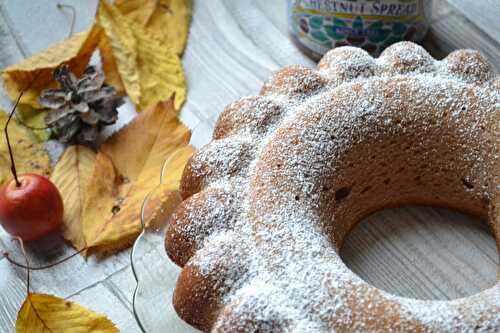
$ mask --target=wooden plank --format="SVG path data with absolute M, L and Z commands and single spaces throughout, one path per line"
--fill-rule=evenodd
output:
M 15 1 L 5 1 L 2 5 L 7 21 L 17 37 L 18 43 L 26 53 L 25 56 L 38 52 L 50 46 L 67 38 L 70 31 L 71 15 L 71 10 L 67 8 L 57 9 L 57 1 L 47 0 L 29 1 L 31 0 L 17 0 Z M 74 31 L 79 32 L 88 29 L 93 21 L 97 3 L 97 0 L 77 1 L 79 0 L 65 0 L 63 4 L 73 6 L 76 12 L 75 25 Z
M 164 250 L 162 233 L 147 236 L 149 242 L 158 244 L 155 251 L 145 254 L 140 247 L 137 253 L 136 260 L 139 275 L 140 285 L 138 300 L 137 305 L 138 313 L 143 323 L 150 332 L 160 332 L 168 327 L 170 333 L 187 333 L 198 332 L 180 319 L 176 314 L 172 305 L 172 296 L 177 277 L 181 269 L 170 261 L 165 254 Z M 110 289 L 114 290 L 121 299 L 126 299 L 131 307 L 132 301 L 132 296 L 135 286 L 135 282 L 132 277 L 132 270 L 128 269 L 111 277 L 107 282 Z
M 126 267 L 129 263 L 126 250 L 118 255 L 102 260 L 98 261 L 94 258 L 90 258 L 86 261 L 83 257 L 77 256 L 65 263 L 47 270 L 37 271 L 33 274 L 31 280 L 33 289 L 42 292 L 56 294 L 66 297 L 79 292 L 87 287 L 105 279 L 111 274 Z M 31 265 L 34 267 L 41 266 L 65 257 L 74 252 L 73 249 L 59 242 L 51 249 L 44 246 L 38 242 L 34 245 L 28 246 L 27 251 L 30 258 Z M 26 270 L 10 265 L 5 259 L 0 262 L 0 274 L 13 278 L 23 278 Z M 16 243 L 12 244 L 9 248 L 10 257 L 18 262 L 23 263 L 25 262 Z M 86 271 L 82 275 L 82 269 Z
M 500 42 L 491 38 L 476 27 L 468 23 L 464 17 L 456 14 L 451 14 L 433 23 L 430 31 L 424 43 L 425 47 L 430 50 L 433 55 L 439 58 L 446 56 L 450 52 L 457 49 L 468 48 L 479 50 L 488 58 L 495 68 L 497 72 L 500 70 Z M 456 28 L 461 26 L 461 30 Z
M 120 328 L 122 332 L 139 332 L 138 327 L 129 309 L 109 290 L 103 284 L 99 283 L 72 296 L 69 299 L 96 312 L 104 314 L 116 324 Z M 26 297 L 25 280 L 25 276 L 16 276 L 0 274 L 0 332 L 14 332 L 17 313 Z M 31 291 L 44 292 L 35 288 Z M 56 292 L 55 295 L 63 297 L 61 294 Z M 0 265 L 7 261 L 2 260 Z
M 349 262 L 353 270 L 375 285 L 392 292 L 415 297 L 446 299 L 468 294 L 488 286 L 493 280 L 498 258 L 490 236 L 481 229 L 477 230 L 461 217 L 441 211 L 411 208 L 395 212 L 387 212 L 369 219 L 373 224 L 355 231 L 343 252 L 345 260 Z M 288 38 L 284 1 L 259 0 L 248 2 L 225 0 L 195 1 L 194 17 L 184 63 L 188 84 L 188 100 L 180 116 L 194 130 L 193 143 L 197 148 L 208 142 L 217 116 L 227 104 L 243 96 L 257 93 L 263 81 L 267 79 L 272 70 L 291 63 L 313 64 L 295 48 Z M 131 313 L 131 296 L 135 284 L 128 263 L 128 250 L 105 260 L 74 258 L 69 262 L 45 272 L 36 272 L 33 277 L 33 285 L 36 290 L 62 295 L 110 316 L 126 332 L 137 332 Z M 23 48 L 28 55 L 66 37 L 69 26 L 67 13 L 61 13 L 51 0 L 30 1 L 20 0 L 0 3 L 0 9 L 4 8 L 7 23 L 0 27 L 0 42 L 13 48 L 1 65 L 17 61 Z M 169 261 L 163 250 L 162 235 L 160 234 L 141 244 L 139 272 L 143 286 L 139 299 L 140 313 L 153 332 L 166 330 L 177 333 L 195 331 L 177 317 L 172 308 L 171 299 L 179 268 Z M 480 49 L 494 62 L 499 53 L 498 43 L 441 1 L 435 1 L 440 6 L 434 12 L 431 36 L 426 45 L 435 54 L 444 54 L 455 48 L 468 47 Z M 12 332 L 16 312 L 24 297 L 24 271 L 13 267 L 4 260 L 0 260 L 0 331 Z M 30 248 L 34 265 L 61 258 L 72 251 L 58 242 Z M 71 0 L 66 2 L 74 5 L 78 8 L 77 30 L 84 30 L 93 19 L 96 0 L 89 2 Z M 6 235 L 0 231 L 0 248 L 16 248 Z M 114 129 L 131 119 L 133 109 L 120 114 L 121 122 Z M 446 244 L 444 248 L 437 245 Z
M 183 59 L 183 63 L 186 73 L 188 84 L 188 99 L 181 113 L 192 113 L 201 121 L 212 125 L 214 116 L 219 114 L 225 105 L 250 93 L 256 93 L 260 88 L 262 81 L 275 66 L 270 58 L 266 56 L 265 50 L 260 50 L 244 35 L 236 22 L 221 1 L 199 1 L 195 3 L 194 13 L 195 17 L 192 23 L 189 40 Z
M 129 308 L 124 304 L 108 289 L 102 284 L 97 285 L 69 298 L 69 300 L 73 301 L 98 313 L 103 314 L 112 321 L 114 322 L 121 332 L 141 332 Z
M 427 6 L 425 13 L 427 14 L 426 18 L 431 25 L 435 22 L 455 12 L 454 8 L 446 1 L 432 1 L 430 3 L 430 8 L 428 3 Z
M 348 238 L 341 253 L 346 264 L 356 273 L 370 283 L 382 289 L 398 295 L 427 299 L 452 299 L 471 295 L 494 285 L 499 261 L 495 240 L 484 223 L 472 217 L 444 209 L 410 207 L 387 210 L 370 217 L 355 228 Z
M 21 276 L 13 275 L 5 273 L 5 267 L 8 265 L 7 260 L 1 260 L 0 263 L 0 332 L 14 332 L 15 323 L 18 311 L 26 295 L 25 278 Z
M 3 50 L 0 54 L 0 70 L 13 63 L 14 63 L 23 58 L 23 55 L 17 44 L 17 42 L 12 33 L 11 29 L 8 25 L 8 20 L 5 15 L 2 2 L 0 5 L 0 50 Z M 0 107 L 6 110 L 10 107 L 11 104 L 9 99 L 1 88 L 0 95 Z M 2 85 L 3 88 L 3 82 Z
M 263 52 L 270 56 L 275 64 L 270 69 L 275 69 L 289 65 L 298 64 L 309 66 L 313 66 L 314 62 L 297 49 L 290 39 L 287 32 L 276 27 L 270 19 L 264 14 L 277 11 L 274 7 L 265 9 L 261 9 L 253 2 L 238 2 L 225 0 L 225 5 L 230 12 L 232 17 L 237 21 L 239 27 L 243 33 L 243 37 L 250 40 Z M 286 21 L 286 13 L 285 8 L 280 8 L 278 13 L 280 13 L 282 22 Z M 261 79 L 265 81 L 270 73 L 267 73 Z M 277 2 L 283 4 L 286 2 Z
M 256 7 L 271 23 L 273 25 L 279 30 L 282 35 L 288 35 L 288 23 L 286 17 L 287 5 L 287 1 L 280 1 L 258 0 L 254 1 Z
M 37 292 L 53 294 L 63 298 L 78 299 L 78 295 L 85 295 L 96 288 L 103 287 L 109 289 L 105 282 L 115 274 L 125 271 L 129 264 L 129 251 L 124 251 L 119 254 L 103 260 L 99 260 L 90 257 L 86 262 L 82 257 L 78 256 L 65 263 L 44 271 L 34 271 L 31 278 L 32 290 Z M 4 259 L 0 261 L 0 304 L 4 304 L 0 309 L 0 328 L 13 324 L 17 311 L 25 296 L 25 270 L 14 266 Z M 66 256 L 74 251 L 66 247 L 61 248 L 60 244 L 52 249 L 45 249 L 39 241 L 36 246 L 28 246 L 27 250 L 30 255 L 32 266 L 38 266 Z M 11 242 L 8 246 L 12 258 L 19 262 L 24 262 L 15 243 Z M 92 300 L 97 304 L 102 302 L 96 296 L 88 297 L 87 306 L 92 307 Z M 143 253 L 148 253 L 153 250 L 148 242 L 142 242 Z M 117 304 L 122 300 L 115 294 L 108 302 Z M 129 312 L 115 315 L 118 317 L 132 318 Z M 116 313 L 112 311 L 101 311 L 107 313 Z M 12 330 L 0 330 L 5 333 Z M 32 252 L 35 248 L 38 254 Z M 126 307 L 126 302 L 121 303 Z M 128 276 L 132 281 L 132 275 Z M 47 238 L 47 243 L 51 242 Z M 110 288 L 109 293 L 113 293 Z
M 498 42 L 500 42 L 500 2 L 496 0 L 483 0 L 479 1 L 469 0 L 447 0 L 450 4 L 454 6 L 458 12 L 468 19 L 467 24 L 454 26 L 458 33 L 460 32 L 461 28 L 465 27 L 470 24 L 479 27 L 482 32 Z
M 3 68 L 23 58 L 23 55 L 17 44 L 17 42 L 12 33 L 11 29 L 8 25 L 8 20 L 5 13 L 4 14 L 3 4 L 0 3 L 0 47 L 2 51 L 0 54 L 0 68 Z

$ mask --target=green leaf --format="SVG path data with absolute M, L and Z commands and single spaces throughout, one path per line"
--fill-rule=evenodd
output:
M 355 20 L 354 20 L 352 24 L 352 28 L 356 30 L 362 30 L 364 25 L 363 22 L 363 20 L 361 16 L 357 16 Z
M 393 36 L 391 37 L 384 42 L 384 47 L 387 47 L 391 45 L 401 41 L 402 40 L 401 37 Z
M 323 17 L 321 16 L 314 16 L 310 18 L 309 21 L 310 26 L 314 29 L 320 29 L 323 24 Z
M 36 109 L 27 104 L 22 104 L 17 106 L 16 113 L 18 122 L 21 125 L 23 125 L 29 129 L 39 141 L 47 141 L 51 136 L 51 131 L 45 128 L 46 126 L 44 119 L 47 113 L 48 113 L 47 109 L 42 110 Z
M 342 20 L 338 18 L 334 17 L 333 18 L 333 24 L 336 26 L 347 27 L 347 24 Z
M 319 31 L 313 31 L 312 33 L 311 31 L 311 36 L 318 41 L 323 42 L 325 42 L 329 40 L 328 38 L 323 32 Z
M 391 30 L 386 29 L 382 29 L 378 31 L 378 34 L 376 34 L 368 36 L 368 40 L 373 43 L 378 43 L 383 41 L 386 40 L 391 33 Z
M 383 21 L 376 21 L 374 22 L 367 27 L 370 29 L 382 29 L 384 25 Z
M 324 29 L 327 35 L 336 40 L 340 40 L 345 39 L 346 36 L 344 34 L 338 33 L 334 26 L 324 26 Z
M 392 30 L 394 34 L 399 36 L 405 33 L 407 29 L 406 25 L 402 23 L 397 22 L 393 24 Z

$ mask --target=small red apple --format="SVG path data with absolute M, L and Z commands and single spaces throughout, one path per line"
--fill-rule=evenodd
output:
M 39 239 L 57 229 L 61 224 L 63 216 L 63 202 L 60 193 L 54 184 L 46 178 L 40 175 L 27 173 L 19 176 L 18 183 L 14 179 L 3 186 L 0 190 L 0 223 L 7 232 L 13 236 L 17 236 L 26 241 Z

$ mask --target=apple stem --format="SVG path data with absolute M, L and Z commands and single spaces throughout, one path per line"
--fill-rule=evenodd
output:
M 9 137 L 8 130 L 8 126 L 14 114 L 22 96 L 23 96 L 24 92 L 24 90 L 20 92 L 20 93 L 10 113 L 7 121 L 5 125 L 4 130 L 8 148 L 10 158 L 11 162 L 11 171 L 15 180 L 16 185 L 17 187 L 21 186 L 21 184 L 18 178 L 17 172 L 16 168 L 12 149 Z

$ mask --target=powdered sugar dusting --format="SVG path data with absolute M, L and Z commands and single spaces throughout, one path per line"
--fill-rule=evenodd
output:
M 262 90 L 262 96 L 246 98 L 230 106 L 218 122 L 213 141 L 195 156 L 190 166 L 202 184 L 201 199 L 182 206 L 186 211 L 184 229 L 178 234 L 195 241 L 197 251 L 188 263 L 210 280 L 221 305 L 211 331 L 314 332 L 349 331 L 496 332 L 500 326 L 500 283 L 472 297 L 450 301 L 423 301 L 397 297 L 370 286 L 349 270 L 338 255 L 338 250 L 352 223 L 364 213 L 359 204 L 364 200 L 374 207 L 411 199 L 415 196 L 432 196 L 433 201 L 459 205 L 467 197 L 466 209 L 476 212 L 486 211 L 488 202 L 498 199 L 497 168 L 500 162 L 497 122 L 500 110 L 500 92 L 491 70 L 476 53 L 455 53 L 442 61 L 435 61 L 420 47 L 410 43 L 399 43 L 390 48 L 377 60 L 357 49 L 340 47 L 324 57 L 317 71 L 295 66 L 278 71 Z M 391 156 L 391 165 L 385 165 L 391 178 L 385 187 L 369 182 L 385 175 L 367 175 L 363 165 L 384 165 L 384 157 Z M 407 185 L 407 178 L 421 174 L 425 181 Z M 204 195 L 216 189 L 233 195 L 223 196 Z M 444 181 L 433 174 L 451 175 Z M 427 183 L 442 187 L 430 191 Z M 441 143 L 448 142 L 449 152 Z M 492 222 L 498 229 L 498 218 Z

